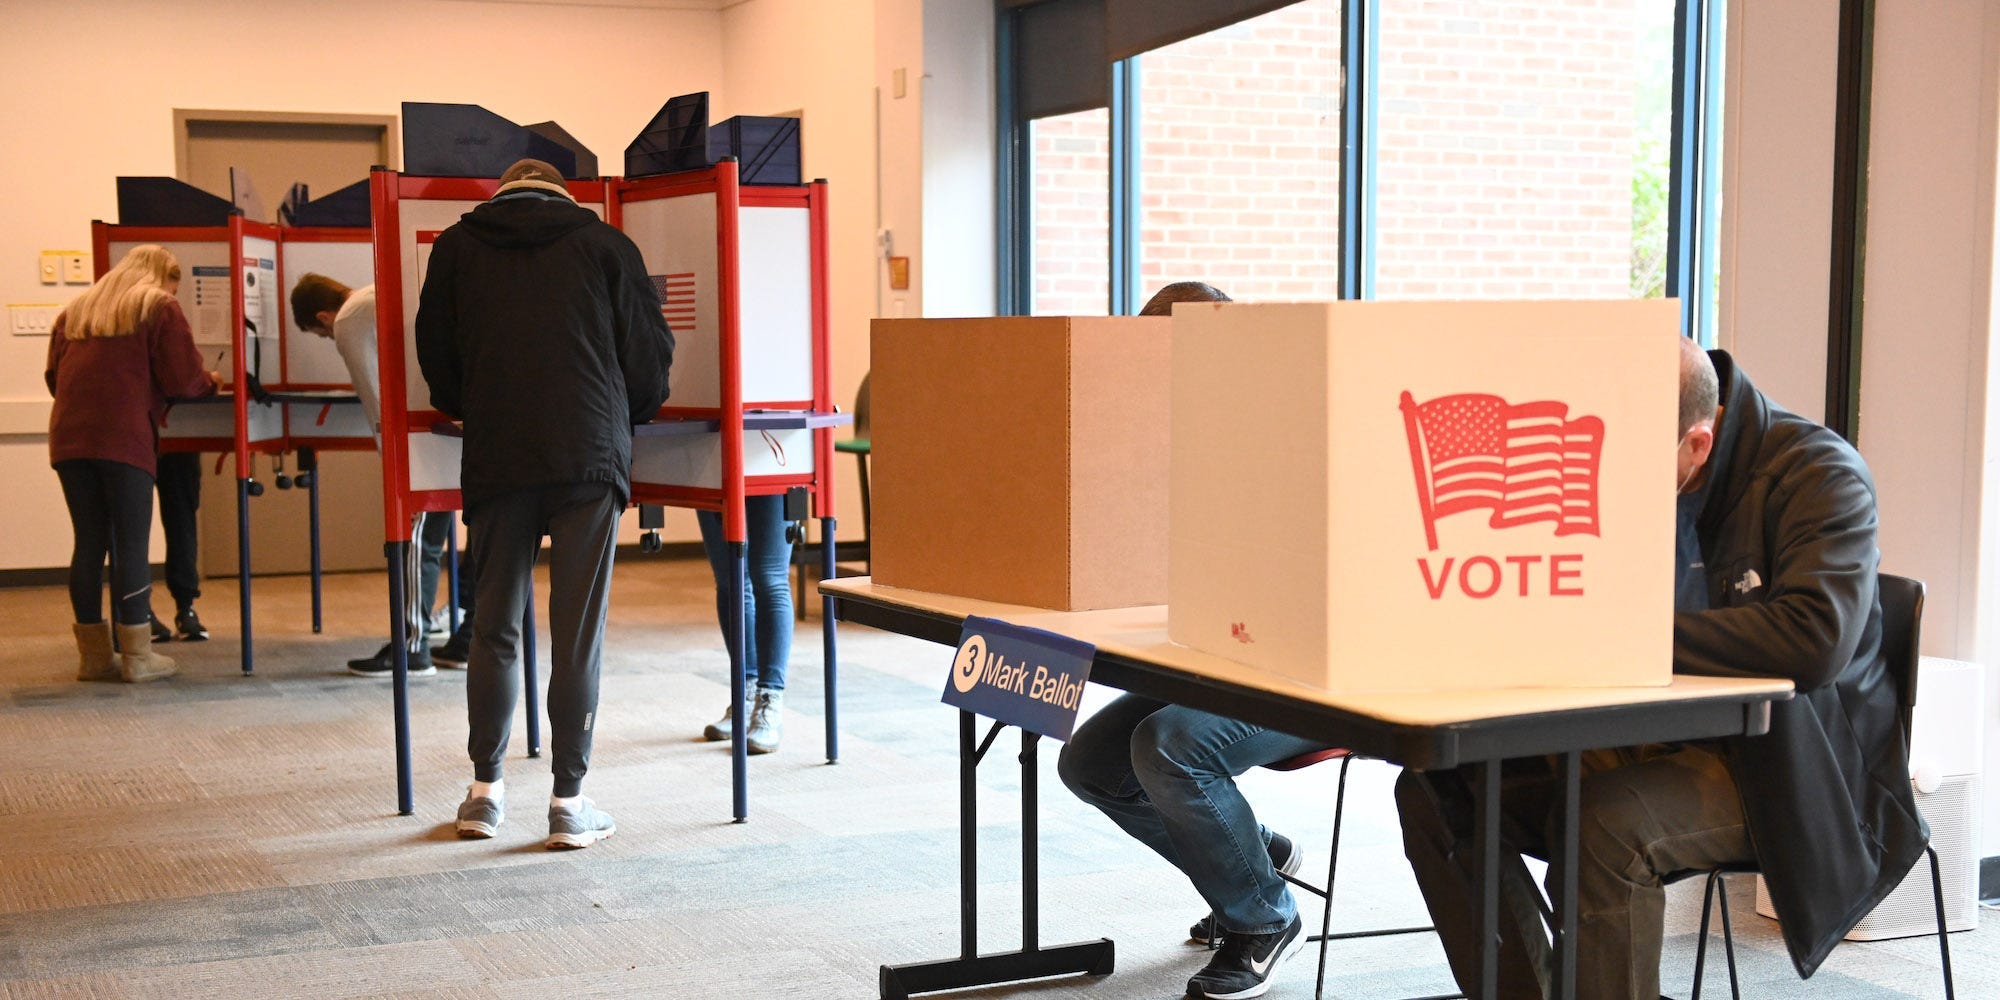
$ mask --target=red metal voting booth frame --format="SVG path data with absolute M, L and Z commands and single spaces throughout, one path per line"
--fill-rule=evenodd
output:
M 101 278 L 113 265 L 110 248 L 113 242 L 150 243 L 223 243 L 227 247 L 231 289 L 230 337 L 232 365 L 228 383 L 220 390 L 229 394 L 233 415 L 233 436 L 161 438 L 162 452 L 218 453 L 234 457 L 237 486 L 238 568 L 241 672 L 247 676 L 254 674 L 253 622 L 251 608 L 249 499 L 262 493 L 262 485 L 255 482 L 251 462 L 253 454 L 279 455 L 296 449 L 290 434 L 290 408 L 280 410 L 282 432 L 276 437 L 252 442 L 249 438 L 249 397 L 235 389 L 246 384 L 243 239 L 248 236 L 272 240 L 279 283 L 267 293 L 275 295 L 284 287 L 282 244 L 287 241 L 359 242 L 368 237 L 368 231 L 357 229 L 295 229 L 247 220 L 237 214 L 224 226 L 202 227 L 123 226 L 93 221 L 92 236 L 95 276 Z M 322 630 L 322 587 L 318 472 L 315 464 L 308 484 L 313 632 Z M 353 389 L 347 385 L 292 386 L 285 381 L 287 363 L 282 322 L 278 330 L 280 382 L 264 386 L 270 392 Z M 314 450 L 373 450 L 372 438 L 308 438 Z M 359 403 L 355 400 L 326 400 L 326 407 L 347 402 Z
M 822 578 L 834 576 L 833 424 L 848 418 L 833 416 L 829 353 L 826 182 L 797 186 L 738 186 L 736 163 L 728 160 L 709 169 L 637 180 L 569 181 L 568 190 L 581 205 L 603 205 L 605 221 L 620 228 L 624 203 L 713 191 L 717 200 L 720 407 L 662 407 L 657 423 L 694 421 L 715 424 L 720 433 L 723 473 L 720 489 L 633 483 L 632 502 L 720 512 L 733 565 L 734 592 L 741 592 L 748 574 L 743 498 L 807 488 L 822 526 Z M 745 402 L 741 390 L 737 207 L 803 207 L 809 212 L 813 399 Z M 402 574 L 415 514 L 461 510 L 463 500 L 457 490 L 412 490 L 407 439 L 411 429 L 438 425 L 448 418 L 433 410 L 409 411 L 402 390 L 382 393 L 382 447 L 386 554 L 389 566 L 399 813 L 414 812 L 407 681 L 407 653 Z M 483 201 L 498 191 L 498 179 L 414 177 L 379 168 L 371 174 L 381 384 L 407 386 L 400 204 L 414 200 Z M 815 462 L 812 474 L 745 478 L 742 447 L 746 407 L 794 412 L 813 429 Z M 744 709 L 744 621 L 740 610 L 733 610 L 731 648 L 733 818 L 739 823 L 748 819 L 746 716 Z M 837 762 L 837 644 L 831 597 L 822 598 L 827 761 Z M 532 624 L 524 632 L 531 749 L 536 743 L 532 654 Z M 740 602 L 724 601 L 723 607 L 740 609 Z
M 614 180 L 610 222 L 620 226 L 625 203 L 712 193 L 716 206 L 719 407 L 662 406 L 658 422 L 695 421 L 715 424 L 719 433 L 722 467 L 719 488 L 633 483 L 633 502 L 720 512 L 732 579 L 723 585 L 736 594 L 745 588 L 748 574 L 744 503 L 745 496 L 782 495 L 798 487 L 808 491 L 821 526 L 821 579 L 834 578 L 836 527 L 833 464 L 835 411 L 831 390 L 828 259 L 827 184 L 823 179 L 804 185 L 740 185 L 738 164 L 730 158 L 709 168 L 635 180 Z M 740 209 L 746 207 L 803 208 L 808 214 L 812 386 L 813 398 L 806 400 L 744 400 L 741 337 Z M 746 476 L 743 448 L 747 411 L 794 414 L 813 435 L 814 469 L 810 474 Z M 747 749 L 745 699 L 746 666 L 740 657 L 748 638 L 740 601 L 727 601 L 731 640 L 732 802 L 735 822 L 748 819 Z M 826 761 L 838 762 L 837 693 L 837 634 L 831 596 L 822 599 Z

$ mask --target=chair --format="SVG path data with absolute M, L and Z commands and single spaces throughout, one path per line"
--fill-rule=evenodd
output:
M 850 437 L 835 443 L 836 451 L 856 455 L 858 467 L 858 478 L 861 494 L 864 543 L 872 540 L 869 477 L 868 469 L 871 450 L 869 423 L 869 376 L 865 374 L 856 395 L 853 430 Z M 872 549 L 864 549 L 868 566 L 872 571 Z
M 1921 618 L 1925 592 L 1923 582 L 1889 574 L 1878 574 L 1883 630 L 1882 639 L 1887 671 L 1896 687 L 1907 752 L 1917 694 Z M 1724 943 L 1732 1000 L 1740 999 L 1725 883 L 1721 880 L 1724 874 L 1756 874 L 1755 864 L 1720 866 L 1707 872 L 1703 914 L 1700 927 L 1691 1000 L 1700 999 L 1712 900 L 1719 900 Z M 1956 1000 L 1943 902 L 1939 859 L 1934 848 L 1926 844 L 1925 853 L 1929 860 L 1946 999 Z
M 1327 748 L 1265 765 L 1267 769 L 1275 771 L 1295 771 L 1329 760 L 1339 759 L 1341 763 L 1337 789 L 1334 822 L 1331 838 L 1328 876 L 1324 889 L 1291 875 L 1279 873 L 1286 882 L 1323 900 L 1322 925 L 1320 933 L 1306 937 L 1307 943 L 1320 943 L 1314 1000 L 1320 1000 L 1324 994 L 1327 943 L 1331 941 L 1433 932 L 1434 926 L 1379 929 L 1330 933 L 1330 920 L 1344 810 L 1344 799 L 1349 767 L 1356 757 L 1344 748 Z M 1209 948 L 1217 948 L 1220 940 L 1211 914 Z M 1453 1000 L 1464 995 L 1454 993 L 1417 999 L 1422 1000 Z

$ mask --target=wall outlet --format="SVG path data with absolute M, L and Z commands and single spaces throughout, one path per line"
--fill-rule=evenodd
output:
M 92 280 L 91 254 L 85 253 L 70 253 L 63 256 L 63 279 L 65 284 L 90 284 Z
M 43 336 L 51 333 L 54 322 L 62 307 L 56 304 L 9 304 L 8 309 L 11 334 L 19 336 Z
M 54 251 L 42 251 L 39 258 L 38 267 L 38 278 L 41 284 L 52 285 L 60 283 L 63 266 L 61 253 Z

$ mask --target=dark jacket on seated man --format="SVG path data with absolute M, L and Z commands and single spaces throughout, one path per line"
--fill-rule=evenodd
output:
M 1675 671 L 1686 674 L 1785 677 L 1798 685 L 1794 699 L 1774 704 L 1769 734 L 1725 741 L 1725 757 L 1739 790 L 1749 832 L 1790 952 L 1801 976 L 1809 976 L 1844 935 L 1899 883 L 1924 850 L 1929 830 L 1915 808 L 1894 681 L 1887 673 L 1877 581 L 1876 506 L 1871 474 L 1851 445 L 1835 432 L 1777 406 L 1758 391 L 1725 352 L 1711 351 L 1723 404 L 1697 526 L 1707 575 L 1710 610 L 1675 615 Z

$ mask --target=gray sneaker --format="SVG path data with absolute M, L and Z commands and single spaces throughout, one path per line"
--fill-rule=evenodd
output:
M 780 747 L 782 728 L 783 691 L 759 687 L 746 734 L 747 751 L 751 754 L 767 754 L 777 752 Z
M 458 809 L 456 825 L 458 835 L 465 839 L 484 839 L 493 837 L 504 816 L 503 801 L 483 796 L 468 796 Z
M 596 808 L 590 799 L 582 797 L 579 807 L 573 811 L 551 807 L 548 816 L 550 833 L 545 846 L 551 850 L 584 848 L 615 833 L 615 822 L 610 815 Z
M 726 706 L 719 720 L 706 726 L 703 732 L 704 739 L 711 742 L 729 740 L 733 737 L 731 708 Z

